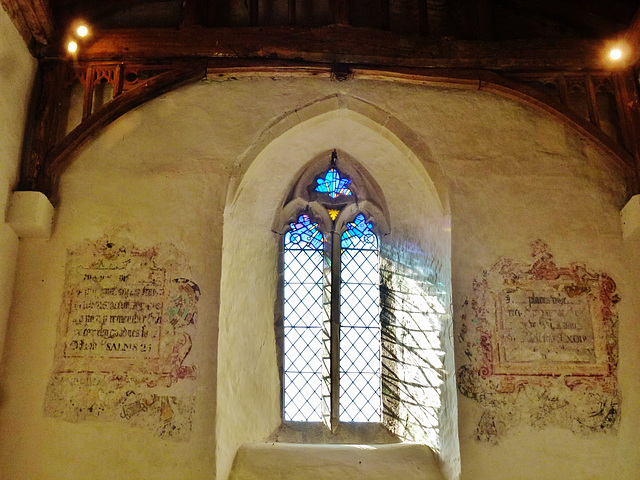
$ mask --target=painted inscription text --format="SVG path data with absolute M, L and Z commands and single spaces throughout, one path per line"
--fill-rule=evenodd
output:
M 521 423 L 539 427 L 554 426 L 582 433 L 604 433 L 616 430 L 619 420 L 620 406 L 617 382 L 618 342 L 616 304 L 619 300 L 615 282 L 606 273 L 593 271 L 580 263 L 558 266 L 545 242 L 538 240 L 532 244 L 531 264 L 504 258 L 500 259 L 473 282 L 473 293 L 461 306 L 456 336 L 458 361 L 457 386 L 462 395 L 479 403 L 481 407 L 475 437 L 482 441 L 496 442 L 510 429 Z
M 534 283 L 537 289 L 507 290 L 500 294 L 497 307 L 498 315 L 498 330 L 499 360 L 503 363 L 535 362 L 539 361 L 550 362 L 583 362 L 596 363 L 593 324 L 587 296 L 581 295 L 571 298 L 563 289 L 553 289 L 545 280 Z
M 75 357 L 150 358 L 157 358 L 159 353 L 159 343 L 161 339 L 161 322 L 166 300 L 166 273 L 164 269 L 133 268 L 128 264 L 122 268 L 85 268 L 73 293 L 67 326 L 64 354 L 67 358 Z
M 160 245 L 149 248 L 140 248 L 126 241 L 116 242 L 105 237 L 79 246 L 68 253 L 63 300 L 56 345 L 54 370 L 47 388 L 45 411 L 49 415 L 76 422 L 91 420 L 124 422 L 153 431 L 160 437 L 181 440 L 189 439 L 195 402 L 195 383 L 187 381 L 196 379 L 197 370 L 190 357 L 200 290 L 196 284 L 182 276 L 185 268 L 180 255 L 172 245 Z

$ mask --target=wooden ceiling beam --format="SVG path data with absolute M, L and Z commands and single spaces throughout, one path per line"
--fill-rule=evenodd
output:
M 2 5 L 14 22 L 16 26 L 28 45 L 31 45 L 32 40 L 42 45 L 47 45 L 54 35 L 54 22 L 52 13 L 47 0 L 1 0 Z
M 466 41 L 402 36 L 389 32 L 343 26 L 329 26 L 316 28 L 272 27 L 153 29 L 127 29 L 95 31 L 90 44 L 81 45 L 77 60 L 87 61 L 131 59 L 215 58 L 276 58 L 311 62 L 360 64 L 430 68 L 465 68 L 507 71 L 579 71 L 609 69 L 603 60 L 603 46 L 599 41 L 567 39 L 539 40 L 518 40 L 499 42 Z M 42 49 L 42 58 L 60 58 L 64 56 L 64 45 L 61 43 Z
M 493 40 L 494 36 L 494 0 L 452 0 L 452 15 L 458 20 L 455 35 L 465 39 Z
M 349 25 L 349 0 L 331 0 L 331 7 L 333 20 L 335 24 L 342 25 Z
M 54 22 L 52 13 L 47 0 L 1 0 L 5 9 L 16 23 L 18 29 L 24 37 L 26 35 L 23 32 L 25 25 L 28 29 L 34 41 L 43 45 L 47 45 L 54 35 Z M 20 11 L 20 15 L 16 14 Z M 31 42 L 27 41 L 28 45 Z
M 636 13 L 631 23 L 624 36 L 624 40 L 628 45 L 630 49 L 631 53 L 631 65 L 637 65 L 640 61 L 640 7 Z
M 554 0 L 511 0 L 510 5 L 516 7 L 522 11 L 548 18 L 563 25 L 569 26 L 590 36 L 599 36 L 613 32 L 619 32 L 624 30 L 629 24 L 611 18 L 613 9 L 602 11 L 594 8 L 593 2 L 585 0 L 558 1 Z M 632 19 L 628 17 L 627 22 Z
M 89 22 L 94 22 L 101 18 L 129 8 L 129 9 L 144 4 L 153 2 L 157 0 L 101 0 L 97 2 L 82 0 L 77 0 L 65 1 L 57 0 L 51 2 L 55 17 L 64 27 L 75 19 L 80 18 Z
M 208 25 L 208 21 L 210 16 L 210 6 L 208 0 L 182 0 L 181 5 L 181 26 L 186 27 L 194 25 Z M 211 8 L 213 8 L 214 4 L 211 4 Z
M 25 18 L 16 1 L 17 0 L 0 0 L 2 6 L 9 16 L 9 17 L 13 22 L 18 32 L 30 49 L 34 46 L 34 39 L 30 29 Z

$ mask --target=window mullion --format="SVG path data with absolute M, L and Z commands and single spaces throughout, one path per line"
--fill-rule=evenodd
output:
M 339 346 L 340 336 L 340 281 L 341 261 L 340 256 L 341 250 L 340 233 L 332 229 L 331 236 L 331 334 L 330 343 L 331 341 L 331 352 L 330 356 L 331 362 L 331 428 L 335 433 L 339 420 L 339 381 L 340 377 L 339 370 L 339 364 L 340 350 Z

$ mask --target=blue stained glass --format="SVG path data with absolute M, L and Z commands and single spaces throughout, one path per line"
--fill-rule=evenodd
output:
M 312 223 L 309 216 L 305 214 L 299 216 L 298 221 L 290 223 L 291 228 L 292 229 L 285 234 L 285 244 L 289 249 L 294 244 L 302 249 L 310 247 L 316 249 L 321 249 L 324 241 L 324 238 L 317 223 Z
M 347 223 L 347 230 L 342 234 L 341 241 L 341 246 L 343 249 L 354 248 L 377 248 L 377 238 L 375 234 L 372 230 L 374 225 L 370 222 L 366 222 L 364 215 L 360 213 L 355 218 L 353 222 Z
M 315 190 L 321 193 L 327 193 L 332 198 L 336 198 L 341 195 L 350 196 L 352 195 L 351 190 L 347 187 L 352 181 L 346 178 L 342 178 L 338 170 L 334 168 L 330 168 L 326 173 L 324 178 L 315 179 L 318 185 Z

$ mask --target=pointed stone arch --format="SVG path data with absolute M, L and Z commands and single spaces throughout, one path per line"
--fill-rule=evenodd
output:
M 310 121 L 320 121 L 324 118 L 348 118 L 372 130 L 388 140 L 406 156 L 420 163 L 424 169 L 424 180 L 433 186 L 444 212 L 449 214 L 449 198 L 444 173 L 434 158 L 426 142 L 407 125 L 384 109 L 366 100 L 343 93 L 338 93 L 315 99 L 297 109 L 284 113 L 263 129 L 259 139 L 239 158 L 235 165 L 235 179 L 229 190 L 228 202 L 233 202 L 242 179 L 252 163 L 266 146 L 291 129 L 305 128 L 303 125 Z
M 442 266 L 441 272 L 450 293 L 450 235 L 448 225 L 449 202 L 444 174 L 425 143 L 409 128 L 382 108 L 358 98 L 339 93 L 315 100 L 280 117 L 265 128 L 259 138 L 235 163 L 234 180 L 230 183 L 224 215 L 222 270 L 219 334 L 217 429 L 217 473 L 223 479 L 227 475 L 238 447 L 245 443 L 265 440 L 280 424 L 280 389 L 275 336 L 273 325 L 278 303 L 278 268 L 279 234 L 273 227 L 291 189 L 307 166 L 335 149 L 340 157 L 357 161 L 381 188 L 388 200 L 390 232 L 385 241 L 399 252 L 409 247 Z M 457 422 L 447 423 L 447 432 L 457 432 Z M 448 411 L 454 416 L 457 408 L 451 404 Z

